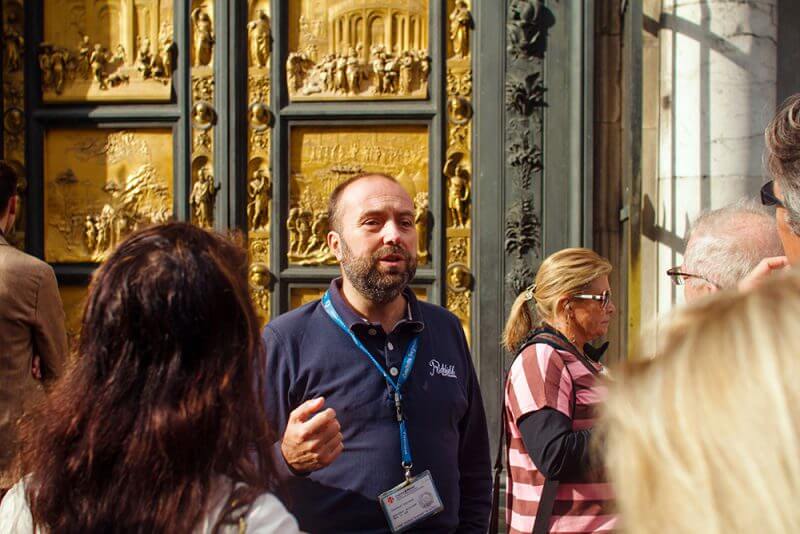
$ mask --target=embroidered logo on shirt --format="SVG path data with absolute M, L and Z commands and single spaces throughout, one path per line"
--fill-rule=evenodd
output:
M 442 364 L 435 359 L 432 359 L 429 363 L 431 369 L 430 376 L 434 376 L 437 374 L 444 377 L 457 379 L 455 372 L 455 366 L 453 363 L 452 365 Z

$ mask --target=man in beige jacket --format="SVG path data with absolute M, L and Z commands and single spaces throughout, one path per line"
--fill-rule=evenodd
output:
M 17 434 L 17 422 L 45 384 L 61 374 L 67 353 L 67 344 L 63 309 L 54 272 L 48 264 L 11 246 L 5 237 L 13 227 L 18 201 L 16 194 L 18 177 L 12 167 L 0 160 L 0 497 L 20 476 L 14 460 L 18 449 Z

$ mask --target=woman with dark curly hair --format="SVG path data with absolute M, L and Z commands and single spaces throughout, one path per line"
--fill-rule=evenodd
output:
M 90 286 L 74 367 L 56 386 L 48 402 L 24 425 L 22 467 L 27 476 L 9 491 L 0 508 L 0 532 L 96 533 L 124 532 L 161 533 L 248 531 L 253 532 L 297 532 L 297 523 L 274 496 L 274 469 L 270 454 L 271 437 L 263 410 L 263 350 L 256 317 L 248 295 L 246 254 L 239 246 L 217 235 L 181 222 L 147 228 L 126 239 L 97 271 Z

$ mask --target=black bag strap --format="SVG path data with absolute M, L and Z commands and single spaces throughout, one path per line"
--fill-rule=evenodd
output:
M 500 491 L 500 478 L 503 470 L 506 434 L 505 419 L 505 401 L 500 403 L 498 447 L 493 469 L 493 485 L 488 534 L 497 534 L 499 529 Z M 535 518 L 532 534 L 548 534 L 550 520 L 553 512 L 559 481 L 554 479 L 546 478 Z M 534 330 L 527 337 L 518 350 L 514 360 L 529 346 L 535 344 L 546 344 L 558 350 L 569 352 L 582 361 L 586 358 L 577 353 L 575 347 L 559 334 L 547 327 Z M 572 408 L 573 414 L 577 403 L 575 387 L 572 387 Z M 597 370 L 592 365 L 586 365 L 593 374 L 597 374 Z M 504 375 L 502 384 L 504 388 L 508 378 L 508 370 Z

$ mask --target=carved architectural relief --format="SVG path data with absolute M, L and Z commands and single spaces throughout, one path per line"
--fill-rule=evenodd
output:
M 336 260 L 328 248 L 326 237 L 329 227 L 327 215 L 327 200 L 334 188 L 349 177 L 365 172 L 385 173 L 396 177 L 415 202 L 419 216 L 415 217 L 418 230 L 426 230 L 420 241 L 425 244 L 427 252 L 429 218 L 425 218 L 428 189 L 428 132 L 425 126 L 375 126 L 322 127 L 296 127 L 291 130 L 289 207 L 286 225 L 289 245 L 288 258 L 290 263 L 298 265 L 312 265 L 335 264 Z M 423 258 L 428 261 L 430 252 Z
M 447 92 L 447 125 L 446 129 L 447 149 L 443 173 L 445 183 L 446 219 L 447 281 L 446 306 L 458 316 L 469 339 L 470 332 L 472 285 L 471 265 L 472 199 L 472 62 L 470 36 L 473 26 L 470 2 L 463 0 L 447 0 L 448 24 L 446 88 Z
M 251 288 L 254 302 L 263 322 L 269 321 L 270 315 L 271 284 L 274 278 L 270 271 L 270 224 L 272 211 L 271 130 L 273 123 L 270 102 L 271 91 L 270 70 L 270 57 L 272 49 L 272 39 L 271 6 L 269 0 L 250 0 L 248 4 L 248 21 L 245 28 L 248 38 L 248 110 L 248 131 L 247 199 L 246 210 L 251 266 Z
M 166 222 L 173 214 L 172 132 L 168 129 L 150 130 L 55 129 L 47 132 L 45 139 L 45 215 L 45 259 L 50 262 L 62 263 L 83 262 L 101 262 L 127 234 L 152 223 Z
M 24 25 L 24 3 L 20 0 L 3 0 L 2 18 L 3 46 L 2 64 L 3 74 L 3 127 L 4 159 L 16 170 L 19 177 L 18 190 L 20 201 L 14 227 L 7 237 L 11 244 L 22 249 L 25 243 L 25 231 L 27 180 L 25 168 L 25 122 L 24 75 L 22 61 L 25 48 Z
M 38 45 L 38 58 L 44 102 L 116 101 L 129 100 L 167 101 L 171 98 L 171 79 L 177 60 L 177 46 L 174 40 L 172 0 L 137 0 L 136 4 L 109 0 L 45 0 L 44 41 Z
M 290 51 L 285 66 L 289 93 L 292 100 L 426 99 L 428 95 L 427 87 L 431 64 L 428 48 L 428 0 L 363 0 L 356 2 L 345 0 L 300 0 L 290 3 Z
M 507 77 L 505 81 L 505 97 L 506 121 L 509 126 L 506 130 L 506 168 L 511 179 L 513 200 L 505 218 L 505 250 L 510 268 L 506 274 L 506 285 L 510 293 L 515 296 L 523 291 L 533 280 L 535 275 L 530 254 L 538 255 L 541 244 L 541 222 L 534 203 L 534 188 L 541 179 L 542 167 L 543 108 L 545 104 L 545 88 L 543 84 L 543 34 L 545 30 L 542 16 L 546 10 L 539 0 L 510 0 L 508 4 L 507 23 Z

